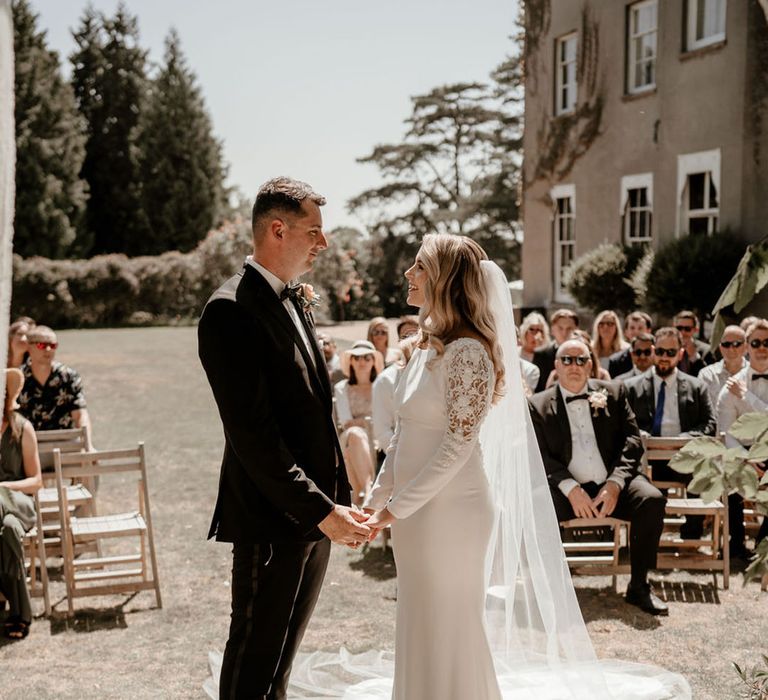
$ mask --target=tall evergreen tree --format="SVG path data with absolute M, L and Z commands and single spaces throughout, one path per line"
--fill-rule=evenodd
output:
M 166 40 L 164 62 L 155 80 L 141 121 L 140 152 L 141 177 L 143 184 L 143 207 L 148 220 L 150 233 L 142 252 L 152 255 L 174 249 L 187 251 L 193 248 L 213 226 L 224 199 L 222 154 L 220 144 L 213 135 L 211 122 L 193 72 L 188 68 L 176 31 L 172 29 Z
M 15 129 L 17 156 L 14 248 L 17 253 L 25 257 L 39 255 L 51 258 L 63 257 L 73 250 L 76 235 L 85 211 L 87 196 L 87 187 L 79 175 L 85 152 L 82 118 L 77 110 L 71 86 L 61 76 L 58 54 L 47 47 L 45 32 L 37 28 L 38 17 L 27 0 L 16 0 L 13 4 L 15 69 Z
M 147 220 L 142 207 L 137 146 L 138 124 L 147 85 L 145 72 L 146 52 L 138 46 L 138 22 L 121 2 L 113 19 L 98 13 L 90 7 L 86 9 L 79 28 L 73 33 L 78 48 L 70 57 L 73 66 L 72 81 L 79 108 L 87 122 L 86 156 L 81 173 L 91 189 L 86 219 L 86 227 L 93 237 L 90 254 L 121 252 L 133 255 L 143 252 L 148 232 Z

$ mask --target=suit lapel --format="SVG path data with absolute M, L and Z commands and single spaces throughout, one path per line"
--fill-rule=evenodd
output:
M 689 396 L 690 386 L 689 382 L 678 371 L 677 378 L 677 391 L 678 415 L 682 433 L 688 431 L 688 411 L 692 404 L 691 400 Z
M 550 400 L 551 404 L 550 410 L 558 422 L 563 438 L 564 457 L 563 461 L 566 465 L 570 463 L 572 455 L 572 438 L 570 426 L 565 403 L 560 387 L 557 384 L 554 393 Z
M 328 393 L 321 381 L 304 342 L 288 311 L 261 274 L 250 265 L 245 265 L 242 284 L 238 287 L 237 299 L 256 315 L 265 314 L 290 335 L 304 362 L 313 389 L 317 394 L 328 398 Z
M 299 303 L 293 300 L 293 305 L 297 312 L 308 339 L 312 348 L 315 361 L 314 366 L 318 379 L 324 390 L 327 397 L 331 399 L 331 392 L 330 381 L 326 372 L 320 370 L 325 367 L 325 358 L 318 344 L 313 325 Z

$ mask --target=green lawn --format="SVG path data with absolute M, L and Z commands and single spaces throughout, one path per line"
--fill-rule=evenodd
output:
M 18 644 L 0 642 L 1 695 L 3 699 L 86 698 L 200 698 L 207 671 L 207 650 L 223 648 L 228 627 L 230 546 L 205 541 L 216 490 L 223 439 L 216 411 L 196 355 L 195 330 L 190 328 L 113 329 L 60 332 L 59 360 L 78 368 L 84 380 L 97 448 L 118 448 L 145 441 L 164 606 L 156 611 L 152 594 L 145 592 L 127 601 L 122 597 L 81 600 L 75 621 L 37 619 L 27 640 Z M 599 655 L 660 664 L 687 675 L 697 697 L 718 700 L 738 697 L 738 679 L 729 666 L 732 660 L 751 666 L 768 646 L 766 628 L 768 598 L 754 583 L 744 590 L 739 577 L 733 577 L 730 591 L 713 591 L 711 577 L 678 574 L 657 576 L 657 586 L 671 603 L 671 617 L 657 620 L 625 605 L 609 588 L 610 579 L 577 579 L 579 598 Z M 305 640 L 305 649 L 334 649 L 343 644 L 353 650 L 392 646 L 394 635 L 394 568 L 390 557 L 376 550 L 363 553 L 336 548 L 318 607 Z M 99 497 L 108 502 L 120 496 L 121 483 L 103 482 Z M 63 611 L 63 584 L 54 582 L 54 600 Z

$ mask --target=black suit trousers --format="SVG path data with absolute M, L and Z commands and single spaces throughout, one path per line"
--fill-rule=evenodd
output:
M 638 475 L 626 483 L 619 495 L 618 501 L 612 517 L 630 522 L 630 555 L 632 584 L 646 583 L 648 570 L 655 568 L 659 542 L 663 527 L 666 498 L 643 475 Z M 551 491 L 558 521 L 573 519 L 575 515 L 569 500 L 556 486 Z M 596 496 L 601 486 L 593 482 L 580 485 L 592 499 Z
M 288 679 L 293 661 L 315 606 L 327 568 L 330 552 L 330 541 L 325 538 L 316 542 L 280 542 L 269 544 L 235 543 L 233 550 L 232 593 L 232 610 L 229 636 L 224 654 L 219 687 L 220 700 L 284 700 L 287 696 Z

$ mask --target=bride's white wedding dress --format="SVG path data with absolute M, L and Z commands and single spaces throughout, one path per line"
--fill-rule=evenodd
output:
M 397 429 L 368 505 L 377 508 L 387 507 L 397 519 L 391 526 L 397 573 L 396 652 L 373 650 L 360 654 L 319 652 L 298 654 L 292 671 L 289 698 L 307 700 L 334 698 L 353 700 L 689 700 L 692 691 L 683 677 L 660 668 L 624 661 L 597 661 L 582 617 L 565 559 L 546 477 L 523 392 L 512 309 L 505 276 L 495 263 L 483 262 L 487 291 L 504 358 L 506 391 L 501 401 L 492 405 L 494 379 L 492 362 L 482 343 L 466 337 L 449 343 L 439 358 L 433 349 L 416 349 L 396 389 Z M 205 688 L 215 699 L 219 657 L 211 655 L 212 676 Z

